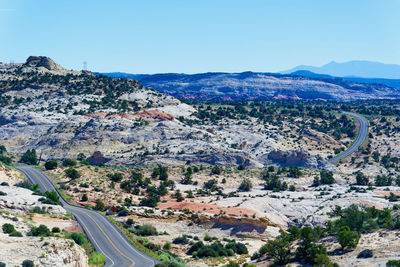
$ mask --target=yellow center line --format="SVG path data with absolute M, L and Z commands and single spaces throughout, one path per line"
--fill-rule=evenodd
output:
M 111 244 L 120 254 L 131 262 L 131 265 L 128 267 L 131 267 L 135 265 L 135 264 L 134 260 L 133 260 L 126 255 L 114 244 L 110 238 L 104 231 L 101 227 L 93 218 L 93 217 L 86 212 L 82 210 L 78 210 L 81 212 L 85 214 L 92 220 L 105 236 Z M 42 183 L 42 184 L 47 192 L 48 190 L 46 186 L 45 183 Z M 37 178 L 38 178 L 36 175 L 32 173 L 31 174 Z M 39 178 L 38 180 L 40 184 L 40 181 L 42 179 Z
M 50 191 L 49 190 L 46 186 L 45 183 L 42 183 L 42 184 L 46 191 Z M 38 179 L 39 181 L 40 184 L 40 179 Z M 36 178 L 37 178 L 37 177 L 36 176 Z
M 130 261 L 131 261 L 132 264 L 128 267 L 131 267 L 135 265 L 135 264 L 134 260 L 133 260 L 126 255 L 120 250 L 117 247 L 112 241 L 109 237 L 104 231 L 98 223 L 93 219 L 91 215 L 90 215 L 84 211 L 80 210 L 82 212 L 88 216 L 89 218 L 93 220 L 93 221 L 106 237 L 114 248 L 123 256 Z
M 35 173 L 27 171 L 26 171 L 25 175 L 28 176 L 28 174 L 29 174 L 35 177 L 37 180 L 40 186 L 40 183 L 44 188 L 46 191 L 49 191 L 45 184 L 46 183 L 41 183 L 41 179 L 37 177 Z

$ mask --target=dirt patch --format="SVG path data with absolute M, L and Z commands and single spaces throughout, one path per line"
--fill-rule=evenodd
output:
M 400 196 L 400 191 L 374 191 L 375 194 L 382 196 L 386 198 L 386 197 L 390 197 L 391 193 L 392 194 L 396 196 Z
M 164 203 L 160 203 L 157 207 L 161 209 L 166 209 L 170 208 L 174 210 L 180 210 L 187 209 L 194 212 L 200 212 L 214 214 L 222 214 L 240 216 L 249 216 L 258 215 L 257 211 L 249 209 L 237 207 L 222 207 L 214 204 L 210 204 L 194 202 L 185 202 L 168 201 Z
M 14 185 L 19 183 L 23 181 L 24 180 L 24 176 L 16 170 L 11 168 L 0 165 L 0 182 L 6 182 L 10 185 Z
M 80 226 L 76 221 L 72 220 L 66 220 L 62 218 L 49 217 L 48 215 L 34 214 L 31 218 L 33 222 L 37 223 L 38 224 L 43 224 L 47 226 L 47 227 L 51 229 L 54 227 L 59 227 L 62 231 L 63 229 L 70 232 L 82 232 L 82 230 Z
M 93 117 L 110 118 L 123 118 L 132 119 L 136 117 L 135 115 L 126 113 L 113 113 L 99 112 L 97 113 L 93 113 L 85 114 L 85 116 L 89 117 Z
M 356 200 L 354 201 L 363 205 L 363 206 L 370 207 L 374 207 L 378 209 L 383 209 L 386 207 L 380 204 L 367 201 L 363 200 Z
M 90 117 L 100 117 L 104 118 L 106 117 L 108 113 L 103 112 L 99 112 L 97 113 L 93 113 L 85 114 L 85 116 Z
M 159 119 L 164 121 L 167 120 L 173 120 L 174 118 L 173 116 L 164 112 L 156 110 L 150 110 L 148 111 L 144 111 L 138 114 L 140 117 L 147 118 Z

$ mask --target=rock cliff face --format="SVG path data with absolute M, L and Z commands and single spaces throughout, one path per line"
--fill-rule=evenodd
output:
M 23 65 L 26 66 L 39 68 L 37 67 L 43 67 L 47 69 L 48 70 L 62 70 L 63 68 L 55 63 L 51 58 L 43 56 L 31 56 L 25 61 L 27 62 Z
M 335 170 L 335 166 L 325 161 L 314 156 L 312 156 L 305 152 L 301 151 L 271 151 L 268 155 L 268 159 L 273 163 L 278 164 L 284 166 L 297 166 L 309 168 L 320 169 L 331 170 Z

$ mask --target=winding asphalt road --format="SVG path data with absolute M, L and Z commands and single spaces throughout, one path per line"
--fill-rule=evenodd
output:
M 328 162 L 333 163 L 335 163 L 343 159 L 351 154 L 357 150 L 362 144 L 366 138 L 368 133 L 368 121 L 362 116 L 354 113 L 346 112 L 344 113 L 346 114 L 353 117 L 358 120 L 360 126 L 358 135 L 356 139 L 353 143 L 347 150 L 340 154 L 328 160 Z
M 60 194 L 60 200 L 62 205 L 65 209 L 73 214 L 84 230 L 95 248 L 97 252 L 104 254 L 106 257 L 106 262 L 104 266 L 110 267 L 111 266 L 123 267 L 128 266 L 154 266 L 157 262 L 157 261 L 136 249 L 117 228 L 104 216 L 98 212 L 70 205 Z M 35 184 L 39 184 L 40 192 L 50 191 L 54 190 L 58 192 L 54 186 L 42 172 L 29 166 L 21 166 L 16 168 L 22 172 Z

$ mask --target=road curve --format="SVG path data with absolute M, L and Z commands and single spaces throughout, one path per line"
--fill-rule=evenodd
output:
M 84 230 L 97 251 L 105 255 L 106 259 L 105 266 L 109 267 L 114 266 L 120 267 L 131 266 L 154 266 L 157 262 L 157 261 L 136 249 L 117 228 L 104 216 L 98 212 L 70 205 L 64 198 L 60 197 L 61 204 L 65 209 L 73 214 Z M 54 186 L 42 172 L 29 166 L 20 166 L 16 168 L 24 173 L 32 183 L 39 184 L 40 192 L 50 191 L 54 190 L 58 192 Z
M 354 113 L 346 112 L 344 113 L 346 114 L 353 117 L 358 120 L 360 126 L 358 135 L 353 143 L 347 150 L 340 154 L 328 160 L 329 163 L 335 163 L 341 160 L 358 150 L 358 149 L 363 143 L 367 136 L 368 132 L 368 121 L 362 116 Z

